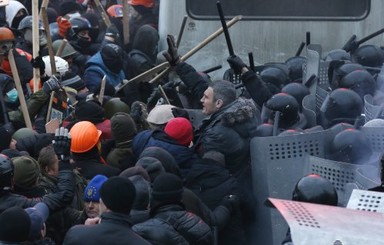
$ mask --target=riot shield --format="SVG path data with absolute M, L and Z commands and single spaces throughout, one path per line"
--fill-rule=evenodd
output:
M 360 245 L 364 244 L 375 245 L 383 245 L 382 233 L 384 226 L 383 217 L 381 213 L 363 211 L 331 206 L 299 202 L 269 198 L 269 204 L 277 209 L 289 225 L 291 232 L 293 244 L 298 245 L 306 245 L 310 244 L 323 245 L 341 245 L 345 244 L 352 245 Z
M 316 121 L 316 109 L 315 96 L 310 94 L 306 96 L 305 96 L 302 102 L 303 114 L 306 118 L 308 122 L 307 128 L 313 127 L 317 125 Z
M 366 189 L 373 187 L 374 186 L 362 186 L 370 183 L 364 182 L 362 176 L 359 178 L 356 177 L 358 170 L 360 175 L 364 175 L 364 173 L 378 173 L 378 169 L 376 166 L 367 164 L 368 165 L 361 165 L 351 164 L 343 162 L 339 162 L 321 158 L 314 156 L 308 156 L 307 160 L 307 164 L 305 166 L 305 174 L 317 174 L 329 180 L 334 186 L 337 192 L 339 201 L 339 206 L 346 206 L 349 198 L 349 194 L 345 186 L 349 183 L 355 183 L 359 188 Z M 357 181 L 361 179 L 361 182 Z
M 375 105 L 373 99 L 372 95 L 369 94 L 364 96 L 364 106 L 365 122 L 367 122 L 375 118 L 378 114 L 380 110 L 381 106 L 377 105 Z
M 384 152 L 384 127 L 363 127 L 359 130 L 362 132 L 363 132 L 368 139 L 371 145 L 372 150 L 376 152 Z
M 257 228 L 255 232 L 256 241 L 260 244 L 280 244 L 285 236 L 287 229 L 286 224 L 276 210 L 269 209 L 263 204 L 268 197 L 272 197 L 290 199 L 295 185 L 300 178 L 304 176 L 305 159 L 307 155 L 312 155 L 324 158 L 326 141 L 332 137 L 327 137 L 328 131 L 321 131 L 312 133 L 288 136 L 256 137 L 251 140 L 251 149 L 253 189 L 255 194 L 256 202 L 255 208 L 257 216 L 255 225 Z
M 348 201 L 347 208 L 352 209 L 366 211 L 373 212 L 384 213 L 384 193 L 380 192 L 371 191 L 355 189 L 356 190 L 353 190 L 352 194 Z

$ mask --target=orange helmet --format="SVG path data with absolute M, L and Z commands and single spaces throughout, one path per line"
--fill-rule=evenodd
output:
M 82 153 L 86 152 L 90 150 L 95 146 L 96 146 L 99 141 L 100 135 L 103 133 L 99 130 L 98 130 L 94 124 L 88 121 L 80 121 L 73 126 L 70 131 L 71 139 L 71 152 L 78 153 Z
M 9 28 L 5 27 L 0 27 L 0 42 L 10 41 L 14 41 L 15 39 L 15 37 L 13 33 Z
M 111 17 L 123 17 L 123 6 L 119 4 L 114 4 L 116 5 L 111 5 L 107 10 L 108 15 Z
M 154 1 L 152 0 L 130 0 L 127 2 L 131 5 L 141 5 L 145 7 L 150 8 L 154 6 Z

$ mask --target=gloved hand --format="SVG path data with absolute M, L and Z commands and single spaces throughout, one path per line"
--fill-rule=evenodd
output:
M 163 51 L 163 55 L 170 64 L 171 66 L 175 66 L 180 63 L 180 56 L 178 55 L 178 51 L 176 46 L 174 38 L 171 34 L 167 36 L 168 50 L 164 52 Z
M 70 169 L 71 168 L 69 164 L 70 152 L 71 138 L 68 129 L 64 128 L 65 127 L 61 127 L 55 130 L 55 137 L 53 141 L 52 141 L 54 148 L 54 150 L 60 162 L 60 167 L 59 165 L 60 170 L 66 169 Z
M 238 210 L 239 208 L 239 198 L 235 195 L 227 195 L 229 196 L 225 196 L 220 204 L 228 208 L 228 210 L 232 213 Z
M 59 79 L 55 77 L 57 76 L 52 75 L 45 83 L 44 81 L 43 87 L 43 91 L 47 94 L 49 95 L 51 92 L 57 90 L 61 88 L 61 85 Z
M 173 108 L 171 108 L 172 113 L 174 117 L 182 117 L 187 119 L 190 120 L 189 115 L 187 111 L 181 108 L 175 107 Z
M 39 54 L 36 58 L 32 58 L 31 63 L 33 68 L 39 68 L 41 77 L 45 72 L 45 64 L 43 60 L 41 55 Z
M 148 128 L 149 126 L 147 122 L 146 121 L 147 116 L 148 118 L 148 114 L 146 106 L 143 102 L 138 101 L 134 101 L 131 106 L 131 110 L 130 114 L 134 121 L 135 121 L 138 131 L 140 131 Z
M 231 55 L 233 56 L 228 57 L 227 61 L 232 69 L 233 69 L 236 74 L 241 74 L 242 68 L 246 67 L 246 65 L 241 59 L 241 58 L 235 55 Z
M 63 38 L 67 36 L 66 35 L 71 27 L 71 23 L 66 19 L 60 16 L 58 16 L 56 20 L 58 24 L 59 30 L 58 34 Z

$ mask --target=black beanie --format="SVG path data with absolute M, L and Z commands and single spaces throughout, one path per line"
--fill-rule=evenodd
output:
M 0 151 L 7 149 L 8 149 L 12 139 L 12 134 L 5 129 L 6 128 L 0 127 Z
M 97 102 L 90 100 L 91 101 L 82 102 L 77 105 L 75 111 L 75 115 L 78 120 L 83 121 L 89 121 L 95 124 L 104 121 L 105 117 L 105 115 L 103 107 Z
M 181 176 L 180 171 L 180 169 L 175 159 L 169 152 L 164 149 L 160 147 L 152 146 L 145 148 L 141 154 L 140 154 L 139 158 L 146 157 L 153 157 L 159 160 L 167 173 L 171 173 L 177 175 L 177 176 Z
M 129 214 L 135 199 L 136 193 L 135 187 L 132 182 L 128 179 L 123 177 L 119 177 L 115 176 L 108 179 L 101 187 L 100 192 L 100 196 L 103 202 L 107 208 L 114 212 L 126 214 Z
M 78 11 L 79 13 L 81 10 L 81 9 L 80 5 L 76 3 L 77 2 L 70 0 L 66 0 L 68 1 L 63 1 L 60 5 L 60 16 L 64 16 L 69 13 Z
M 27 241 L 31 225 L 31 221 L 27 212 L 23 209 L 19 207 L 12 207 L 7 209 L 2 213 L 0 215 L 0 241 L 7 242 L 22 242 Z
M 117 44 L 108 43 L 100 51 L 103 62 L 108 69 L 115 73 L 119 73 L 122 68 L 123 60 L 123 51 L 120 46 L 116 45 Z
M 151 195 L 151 202 L 154 203 L 180 203 L 182 199 L 183 189 L 183 184 L 181 179 L 177 176 L 173 174 L 167 173 L 165 173 L 160 175 L 154 180 Z

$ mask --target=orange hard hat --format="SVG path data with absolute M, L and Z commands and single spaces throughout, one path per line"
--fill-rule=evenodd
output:
M 119 4 L 114 4 L 116 5 L 111 5 L 107 10 L 108 15 L 111 17 L 123 17 L 123 6 Z
M 98 130 L 94 124 L 88 121 L 81 121 L 79 122 L 78 122 L 72 127 L 70 131 L 71 139 L 71 152 L 78 153 L 82 153 L 86 152 L 90 150 L 95 146 L 96 146 L 99 141 L 100 135 L 103 133 L 99 130 Z
M 141 5 L 145 7 L 150 8 L 154 6 L 154 1 L 152 0 L 130 0 L 127 2 L 131 5 Z
M 5 27 L 0 27 L 0 42 L 10 41 L 14 41 L 15 39 L 15 37 L 13 33 L 9 28 Z

